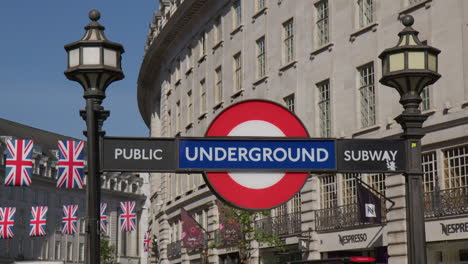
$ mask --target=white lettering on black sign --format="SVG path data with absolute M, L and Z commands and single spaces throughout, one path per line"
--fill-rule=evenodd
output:
M 446 224 L 440 223 L 441 225 L 442 233 L 449 237 L 450 234 L 457 233 L 463 233 L 468 232 L 468 222 L 464 222 L 466 223 L 462 223 Z
M 344 160 L 347 161 L 382 161 L 386 162 L 388 170 L 393 171 L 397 169 L 395 162 L 398 151 L 396 150 L 393 151 L 391 150 L 346 150 L 344 152 Z
M 343 245 L 345 245 L 349 243 L 356 243 L 363 242 L 367 241 L 367 234 L 365 233 L 359 233 L 361 234 L 357 234 L 342 236 L 338 235 L 340 244 Z
M 143 149 L 133 148 L 129 149 L 125 148 L 115 148 L 114 153 L 114 158 L 115 160 L 119 159 L 132 160 L 162 160 L 162 156 L 163 150 L 161 149 Z

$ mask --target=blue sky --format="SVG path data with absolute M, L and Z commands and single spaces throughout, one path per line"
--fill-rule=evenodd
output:
M 63 0 L 11 0 L 2 2 L 0 10 L 0 118 L 6 119 L 34 127 L 73 137 L 84 139 L 82 132 L 86 127 L 84 122 L 79 115 L 79 110 L 84 108 L 83 90 L 78 83 L 67 80 L 63 73 L 66 68 L 66 52 L 62 46 L 80 39 L 84 33 L 84 26 L 89 23 L 88 12 L 95 7 L 101 12 L 100 23 L 106 27 L 105 33 L 109 40 L 122 44 L 125 49 L 122 63 L 125 79 L 112 84 L 108 87 L 103 106 L 112 113 L 104 124 L 104 128 L 109 136 L 147 136 L 149 131 L 139 114 L 136 97 L 136 83 L 142 60 L 148 25 L 151 21 L 153 12 L 157 9 L 158 0 L 81 0 L 77 1 Z

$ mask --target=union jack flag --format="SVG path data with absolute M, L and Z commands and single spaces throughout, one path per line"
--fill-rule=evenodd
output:
M 134 231 L 136 228 L 136 220 L 135 205 L 136 205 L 135 201 L 127 201 L 125 202 L 120 202 L 120 206 L 121 212 L 120 216 L 121 232 L 125 232 Z
M 78 218 L 77 215 L 78 205 L 65 205 L 63 206 L 62 225 L 62 234 L 66 234 L 71 235 L 75 234 L 77 231 L 77 222 Z
M 14 228 L 14 218 L 16 210 L 16 208 L 14 207 L 0 207 L 0 238 L 2 239 L 6 239 L 13 238 L 14 236 L 14 232 L 13 234 Z
M 35 206 L 37 207 L 32 207 L 31 212 L 30 229 L 29 236 L 33 237 L 40 236 L 46 236 L 46 219 L 48 208 L 47 206 Z
M 27 186 L 31 185 L 32 165 L 33 165 L 32 158 L 33 140 L 7 140 L 7 152 L 5 180 L 5 185 L 10 186 Z
M 100 206 L 100 231 L 104 233 L 107 233 L 107 217 L 106 213 L 107 203 L 101 203 Z
M 84 146 L 84 141 L 58 141 L 59 155 L 58 167 L 57 182 L 57 188 L 76 188 L 83 189 L 84 162 L 84 156 L 83 152 Z
M 150 232 L 146 231 L 148 232 L 145 232 L 143 243 L 144 248 L 144 252 L 148 252 L 150 248 L 151 236 Z

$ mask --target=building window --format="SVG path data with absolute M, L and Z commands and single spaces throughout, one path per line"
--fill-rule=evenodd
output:
M 384 173 L 380 173 L 378 174 L 368 174 L 367 177 L 368 185 L 369 185 L 375 190 L 382 194 L 385 194 L 385 188 L 386 190 L 385 183 L 386 176 Z
M 424 111 L 429 110 L 431 106 L 430 103 L 430 94 L 429 87 L 431 86 L 428 86 L 424 87 L 421 93 L 421 95 L 422 101 L 420 107 L 422 111 Z
M 317 85 L 319 95 L 318 108 L 319 106 L 320 137 L 331 137 L 331 127 L 330 94 L 330 84 L 329 79 L 318 84 Z
M 355 173 L 345 173 L 347 174 L 343 174 L 342 181 L 343 200 L 343 204 L 345 205 L 354 204 L 357 202 L 356 191 L 356 181 L 355 177 L 359 175 Z
M 290 213 L 296 213 L 300 214 L 301 212 L 301 194 L 299 191 L 292 199 L 292 212 Z
M 284 62 L 287 63 L 293 61 L 294 57 L 294 23 L 293 19 L 289 20 L 283 24 L 283 30 L 284 58 Z
M 259 11 L 265 8 L 265 0 L 256 0 L 256 10 Z
M 325 0 L 321 1 L 316 4 L 317 16 L 317 23 L 316 21 L 317 29 L 317 34 L 318 46 L 322 46 L 328 43 L 329 41 L 329 19 L 328 0 Z
M 262 37 L 256 41 L 257 47 L 257 78 L 261 78 L 261 77 L 265 76 L 266 72 L 266 57 L 265 42 L 265 38 L 264 36 Z
M 361 28 L 370 24 L 374 21 L 374 13 L 373 0 L 358 0 L 359 16 L 359 27 L 361 27 Z
M 287 108 L 288 108 L 288 110 L 294 113 L 295 111 L 295 97 L 294 93 L 284 98 L 285 103 Z
M 72 242 L 68 242 L 67 245 L 67 259 L 68 261 L 72 261 L 73 259 L 73 251 Z
M 206 90 L 205 79 L 204 79 L 200 81 L 200 115 L 202 115 L 206 113 L 207 112 L 206 107 L 207 103 L 206 94 Z
M 423 182 L 424 192 L 430 192 L 434 191 L 436 184 L 436 180 L 438 176 L 437 173 L 437 163 L 436 152 L 434 151 L 435 152 L 426 153 L 422 154 L 422 167 L 424 175 Z
M 181 114 L 180 109 L 180 101 L 177 101 L 176 104 L 176 133 L 179 133 L 181 131 L 180 122 L 180 118 Z
M 84 257 L 85 251 L 84 243 L 80 243 L 79 246 L 79 260 L 80 262 L 84 261 Z
M 444 163 L 445 185 L 446 188 L 454 188 L 468 186 L 468 145 L 463 146 L 449 149 L 443 151 L 444 157 Z
M 320 177 L 321 183 L 321 188 L 320 186 L 321 194 L 321 208 L 323 209 L 332 208 L 337 206 L 337 196 L 336 179 L 336 175 L 324 175 Z
M 56 241 L 55 244 L 55 259 L 57 260 L 61 260 L 60 244 L 60 241 Z
M 233 29 L 235 29 L 241 25 L 242 23 L 242 13 L 241 0 L 239 0 L 233 3 L 233 12 L 234 10 L 233 17 Z
M 193 108 L 192 91 L 193 90 L 189 90 L 187 93 L 187 125 L 188 125 L 192 124 Z
M 420 2 L 424 0 L 410 0 L 408 1 L 410 6 L 411 5 L 412 5 Z
M 358 69 L 359 73 L 359 82 L 360 102 L 361 124 L 362 128 L 368 127 L 375 124 L 376 113 L 375 106 L 375 100 L 374 77 L 374 67 L 372 62 Z
M 216 104 L 218 104 L 222 102 L 223 98 L 223 94 L 222 75 L 222 70 L 221 66 L 220 66 L 215 69 L 215 92 Z
M 215 21 L 214 23 L 215 29 L 215 44 L 219 43 L 222 39 L 222 33 L 223 35 L 222 27 L 222 23 L 221 16 L 218 16 Z
M 202 58 L 205 56 L 206 52 L 206 32 L 204 31 L 200 34 L 199 47 L 199 57 Z
M 240 52 L 233 56 L 234 60 L 234 89 L 236 92 L 241 90 L 242 88 L 242 59 L 241 54 Z

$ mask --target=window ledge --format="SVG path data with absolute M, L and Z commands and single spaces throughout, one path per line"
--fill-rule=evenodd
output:
M 231 38 L 240 31 L 242 32 L 243 31 L 243 27 L 244 27 L 242 24 L 240 25 L 234 29 L 233 30 L 230 34 L 231 36 Z
M 297 60 L 294 60 L 290 62 L 283 66 L 279 69 L 279 75 L 282 75 L 282 73 L 292 67 L 294 67 L 295 69 L 297 62 Z
M 190 68 L 189 67 L 185 73 L 185 75 L 188 75 L 192 73 L 193 69 L 192 65 Z
M 260 78 L 254 82 L 253 83 L 254 86 L 256 86 L 260 84 L 265 82 L 266 84 L 268 77 L 266 74 L 265 76 L 264 76 Z
M 242 95 L 244 91 L 244 89 L 241 89 L 237 91 L 231 95 L 232 100 L 233 99 L 238 97 Z
M 199 65 L 200 64 L 206 59 L 207 55 L 206 54 L 202 55 L 198 60 Z
M 213 49 L 213 51 L 217 50 L 218 48 L 223 46 L 223 42 L 225 41 L 221 40 L 219 41 L 214 45 L 212 49 Z
M 462 102 L 461 107 L 463 109 L 468 107 L 468 100 L 464 100 L 466 101 Z
M 181 131 L 178 131 L 175 135 L 175 137 L 180 137 L 181 135 Z
M 181 83 L 181 79 L 179 78 L 180 79 L 176 80 L 175 84 L 176 86 L 180 84 Z
M 185 127 L 186 130 L 188 130 L 193 127 L 193 122 L 189 122 L 191 123 L 188 123 Z
M 170 96 L 171 92 L 172 94 L 172 89 L 168 89 L 166 92 L 166 96 Z
M 202 120 L 206 118 L 207 114 L 205 111 L 204 113 L 200 114 L 200 117 L 199 115 L 198 120 Z
M 381 126 L 379 125 L 371 125 L 373 126 L 366 127 L 361 129 L 356 132 L 355 131 L 352 135 L 353 138 L 361 135 L 375 131 L 380 129 Z
M 425 115 L 430 116 L 434 115 L 436 113 L 436 109 L 431 109 L 433 108 L 421 111 L 421 113 Z
M 222 101 L 213 106 L 213 110 L 217 110 L 223 106 L 224 102 Z
M 334 43 L 331 43 L 330 41 L 330 43 L 323 45 L 320 47 L 316 49 L 310 53 L 310 60 L 312 60 L 316 57 L 315 56 L 327 50 L 330 52 L 332 51 L 332 47 L 334 46 Z
M 376 22 L 374 22 L 361 28 L 354 32 L 350 35 L 350 41 L 353 42 L 356 38 L 357 37 L 369 31 L 375 32 L 377 29 L 378 23 Z
M 266 14 L 267 9 L 268 9 L 267 7 L 263 7 L 263 8 L 256 12 L 252 17 L 253 21 L 251 22 L 255 22 L 255 18 L 256 19 L 260 16 L 264 14 Z
M 399 14 L 401 16 L 407 14 L 423 7 L 424 7 L 427 9 L 431 7 L 431 4 L 432 0 L 425 0 L 420 2 L 419 2 L 409 6 L 400 11 Z

